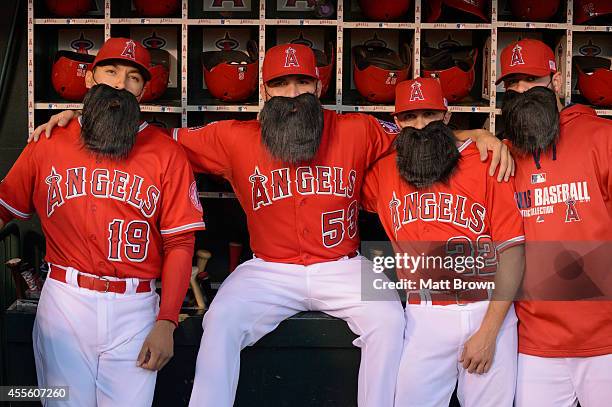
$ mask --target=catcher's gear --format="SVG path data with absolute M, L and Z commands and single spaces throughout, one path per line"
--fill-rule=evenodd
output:
M 577 69 L 578 77 L 578 88 L 583 96 L 592 104 L 596 106 L 612 106 L 612 72 L 611 67 L 612 63 L 609 59 L 601 57 L 581 56 L 576 56 L 573 61 Z
M 202 60 L 205 82 L 212 96 L 223 101 L 230 102 L 242 101 L 249 98 L 255 91 L 257 87 L 258 75 L 258 63 L 257 44 L 252 40 L 247 43 L 247 52 L 232 50 L 208 51 L 202 53 Z
M 353 47 L 354 81 L 358 91 L 366 100 L 376 103 L 391 103 L 394 98 L 396 84 L 408 78 L 410 65 L 410 51 L 407 44 L 403 44 L 400 48 L 400 54 L 390 49 L 382 46 L 372 46 L 360 45 Z
M 62 98 L 72 101 L 82 101 L 87 91 L 85 83 L 85 74 L 91 67 L 95 57 L 96 56 L 78 52 L 62 50 L 57 52 L 54 61 L 52 68 L 51 76 L 53 88 Z
M 474 84 L 475 76 L 474 66 L 478 55 L 478 49 L 470 46 L 459 46 L 439 49 L 430 47 L 424 47 L 421 52 L 421 76 L 426 77 L 434 77 L 439 79 L 441 84 L 444 95 L 449 102 L 456 102 L 461 100 L 469 94 Z

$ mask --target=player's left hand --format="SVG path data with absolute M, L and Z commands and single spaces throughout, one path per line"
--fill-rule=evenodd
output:
M 495 351 L 497 331 L 480 329 L 470 337 L 463 346 L 463 351 L 459 361 L 468 372 L 471 373 L 483 374 L 488 372 L 492 364 Z
M 173 357 L 173 334 L 175 326 L 172 322 L 164 320 L 159 320 L 146 338 L 137 359 L 137 366 L 153 371 L 157 371 L 164 367 L 169 360 Z
M 514 176 L 515 168 L 515 164 L 507 145 L 502 142 L 489 131 L 484 129 L 479 129 L 475 130 L 469 130 L 471 138 L 475 141 L 481 157 L 481 161 L 486 161 L 488 158 L 488 152 L 491 151 L 492 155 L 491 163 L 489 169 L 489 175 L 494 177 L 496 169 L 498 172 L 497 181 L 500 182 L 509 180 L 510 176 Z

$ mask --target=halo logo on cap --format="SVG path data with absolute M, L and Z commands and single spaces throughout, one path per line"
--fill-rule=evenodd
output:
M 292 47 L 288 47 L 285 52 L 286 54 L 286 58 L 284 67 L 286 68 L 293 67 L 300 67 L 296 54 L 296 50 Z
M 422 92 L 421 88 L 421 84 L 417 81 L 415 81 L 411 86 L 410 102 L 420 101 L 424 101 L 425 99 Z
M 513 50 L 510 66 L 522 65 L 525 64 L 522 54 L 521 49 L 522 51 L 522 47 L 517 44 L 516 44 Z
M 124 50 L 122 51 L 121 56 L 124 56 L 134 60 L 136 59 L 135 54 L 135 42 L 131 40 L 127 41 L 126 40 L 126 44 Z

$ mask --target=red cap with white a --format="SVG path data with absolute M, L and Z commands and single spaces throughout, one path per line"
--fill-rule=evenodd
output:
M 150 80 L 151 76 L 149 69 L 151 65 L 151 59 L 149 51 L 139 42 L 128 38 L 114 37 L 116 38 L 109 38 L 102 46 L 98 52 L 94 61 L 91 67 L 92 70 L 103 61 L 110 60 L 121 60 L 130 62 L 139 68 L 147 81 Z
M 394 115 L 405 111 L 422 110 L 433 110 L 448 111 L 447 101 L 443 95 L 441 84 L 436 78 L 416 78 L 418 79 L 404 81 L 399 83 L 396 88 L 395 103 L 395 108 Z
M 319 78 L 316 62 L 316 58 L 312 49 L 306 45 L 298 44 L 281 44 L 268 49 L 265 55 L 262 70 L 262 78 L 264 83 L 277 78 L 288 75 L 302 75 L 311 77 L 317 79 Z
M 504 48 L 501 54 L 501 76 L 496 80 L 497 85 L 510 75 L 517 74 L 532 75 L 530 76 L 541 77 L 557 72 L 555 57 L 552 49 L 542 42 L 538 40 L 525 38 L 511 44 Z

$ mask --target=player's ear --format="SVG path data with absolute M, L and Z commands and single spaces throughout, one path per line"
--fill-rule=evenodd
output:
M 559 71 L 554 74 L 553 74 L 551 82 L 554 91 L 557 95 L 561 95 L 562 83 L 562 76 L 560 71 Z
M 316 83 L 316 88 L 315 93 L 318 99 L 319 97 L 320 99 L 322 88 L 322 84 L 321 80 L 318 79 Z
M 397 115 L 393 115 L 393 118 L 396 125 L 401 129 L 402 127 L 399 120 L 398 121 L 398 117 Z
M 446 125 L 448 125 L 450 121 L 452 114 L 450 111 L 446 111 L 443 118 L 443 123 Z
M 260 94 L 262 95 L 264 102 L 268 101 L 270 97 L 266 91 L 265 84 L 262 83 L 260 86 Z
M 86 71 L 85 80 L 86 88 L 90 89 L 95 83 L 93 76 L 93 71 L 88 71 L 90 70 Z

